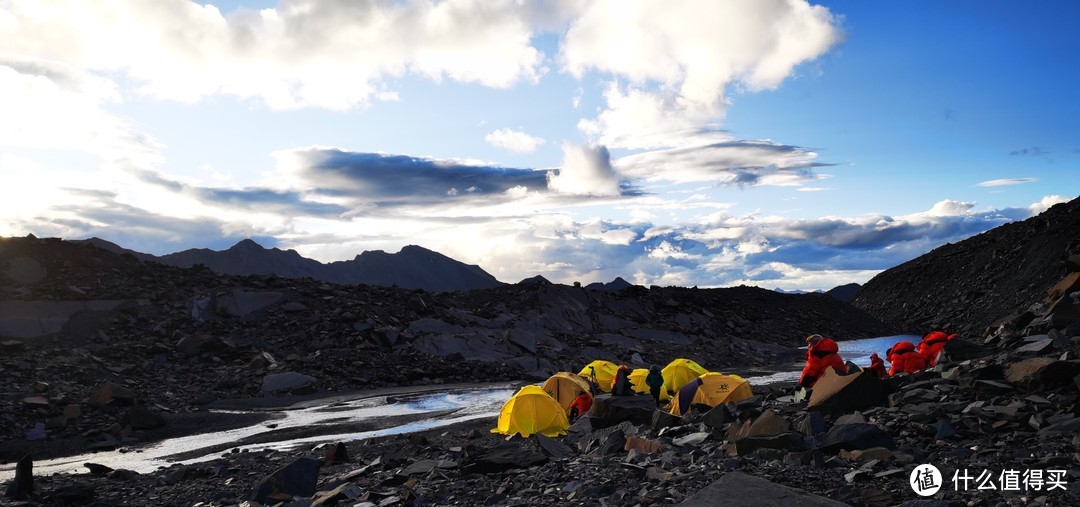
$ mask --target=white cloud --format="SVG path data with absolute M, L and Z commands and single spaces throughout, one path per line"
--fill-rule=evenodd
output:
M 926 216 L 933 217 L 960 216 L 968 214 L 973 208 L 976 203 L 950 200 L 945 200 L 935 203 L 931 209 L 925 213 Z
M 1012 178 L 1008 179 L 999 179 L 984 181 L 977 184 L 976 186 L 983 187 L 993 187 L 1017 185 L 1037 181 L 1037 178 Z
M 161 143 L 139 131 L 132 121 L 108 112 L 105 108 L 122 100 L 116 84 L 109 79 L 87 73 L 64 63 L 28 58 L 0 58 L 0 128 L 0 145 L 47 150 L 73 150 L 96 155 L 106 160 L 126 159 L 143 163 L 158 162 Z
M 602 146 L 583 146 L 564 144 L 563 149 L 564 157 L 562 166 L 557 170 L 549 171 L 548 176 L 548 188 L 560 194 L 577 195 L 615 196 L 620 194 L 620 186 L 619 179 L 611 165 L 610 156 L 606 148 Z
M 536 150 L 538 146 L 544 144 L 545 140 L 539 137 L 533 136 L 521 131 L 504 128 L 493 131 L 489 133 L 485 136 L 485 141 L 489 144 L 515 152 L 520 153 L 530 153 Z
M 775 88 L 793 73 L 796 65 L 818 58 L 840 40 L 838 21 L 827 8 L 796 0 L 754 0 L 723 2 L 708 0 L 676 2 L 603 0 L 586 3 L 580 15 L 574 18 L 560 48 L 560 57 L 566 70 L 577 76 L 594 69 L 634 83 L 624 92 L 614 83 L 605 95 L 608 106 L 595 120 L 585 120 L 579 125 L 583 131 L 610 147 L 641 148 L 680 146 L 669 139 L 688 126 L 700 126 L 721 118 L 728 101 L 727 88 L 733 85 L 751 92 Z
M 1049 196 L 1044 196 L 1039 202 L 1031 204 L 1028 208 L 1033 216 L 1045 211 L 1054 205 L 1061 203 L 1067 202 L 1071 199 L 1058 195 L 1051 195 Z
M 476 2 L 469 0 L 382 2 L 343 2 L 331 0 L 282 1 L 276 8 L 259 10 L 241 9 L 224 15 L 214 6 L 179 0 L 149 2 L 133 0 L 70 2 L 42 0 L 13 0 L 5 7 L 8 22 L 0 24 L 0 53 L 13 53 L 64 61 L 77 67 L 102 72 L 122 72 L 140 85 L 139 92 L 150 96 L 190 102 L 215 93 L 245 98 L 257 98 L 276 110 L 310 106 L 341 110 L 366 104 L 371 99 L 394 100 L 398 97 L 381 86 L 384 81 L 410 72 L 438 80 L 446 78 L 504 88 L 520 81 L 535 81 L 541 76 L 543 55 L 530 43 L 534 31 L 527 7 L 514 2 Z
M 730 141 L 645 152 L 618 158 L 613 164 L 621 175 L 655 181 L 662 180 L 679 183 L 692 182 L 707 182 L 723 185 L 774 185 L 779 186 L 796 185 L 818 179 L 809 169 L 821 165 L 815 162 L 817 154 L 794 146 L 777 145 L 768 141 Z

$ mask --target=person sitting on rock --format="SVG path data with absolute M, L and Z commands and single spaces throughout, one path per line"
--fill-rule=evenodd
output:
M 656 365 L 652 365 L 645 379 L 645 383 L 657 406 L 661 406 L 660 398 L 663 382 L 663 377 L 660 368 Z
M 592 403 L 592 396 L 586 392 L 582 392 L 572 402 L 569 407 L 568 419 L 572 420 L 576 419 L 579 415 L 586 413 L 590 410 Z
M 618 396 L 625 396 L 634 394 L 631 384 L 628 377 L 630 370 L 625 364 L 618 367 L 610 385 L 612 394 Z
M 842 374 L 847 374 L 847 368 L 843 360 L 838 353 L 838 346 L 835 341 L 817 334 L 812 334 L 806 340 L 808 347 L 806 358 L 806 363 L 799 380 L 799 387 L 811 388 L 824 373 L 828 367 L 832 367 Z
M 946 342 L 956 336 L 955 334 L 950 335 L 941 331 L 933 331 L 925 336 L 917 346 L 918 353 L 925 359 L 929 366 L 934 366 L 937 362 L 938 356 L 945 346 Z
M 887 375 L 887 371 L 883 360 L 876 353 L 872 353 L 870 357 L 870 366 L 866 369 L 876 375 L 879 379 L 883 378 Z
M 914 344 L 909 341 L 900 341 L 887 351 L 887 358 L 891 365 L 889 374 L 894 376 L 900 373 L 913 373 L 929 367 L 926 359 L 917 352 Z

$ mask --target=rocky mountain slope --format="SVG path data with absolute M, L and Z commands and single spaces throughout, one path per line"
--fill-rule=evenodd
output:
M 1040 299 L 1049 287 L 1066 273 L 1066 259 L 1080 254 L 1080 199 L 1057 205 L 1033 218 L 1004 225 L 957 243 L 945 245 L 915 259 L 880 273 L 862 287 L 852 302 L 854 306 L 905 332 L 922 335 L 933 329 L 948 328 L 966 335 L 980 335 L 988 325 L 1014 311 L 1023 311 L 1025 306 Z
M 493 287 L 503 284 L 478 266 L 466 264 L 436 252 L 414 245 L 405 246 L 398 253 L 390 254 L 379 250 L 362 252 L 351 260 L 325 263 L 303 257 L 294 250 L 267 249 L 250 239 L 243 240 L 226 250 L 192 249 L 161 256 L 135 252 L 98 238 L 90 238 L 87 243 L 117 253 L 128 253 L 143 261 L 149 261 L 185 268 L 201 264 L 220 274 L 235 275 L 274 275 L 287 278 L 308 278 L 338 284 L 361 284 L 399 287 L 432 291 L 468 290 Z

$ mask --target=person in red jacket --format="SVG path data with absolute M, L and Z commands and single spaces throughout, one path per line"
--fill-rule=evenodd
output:
M 879 379 L 883 378 L 887 375 L 887 371 L 883 360 L 875 353 L 873 353 L 870 358 L 870 364 L 867 370 L 875 374 Z
M 842 374 L 847 374 L 847 367 L 838 353 L 838 346 L 835 341 L 817 334 L 809 336 L 806 340 L 808 347 L 805 366 L 799 380 L 799 386 L 811 388 L 825 372 L 827 367 L 832 367 Z
M 908 341 L 902 341 L 895 344 L 887 353 L 887 358 L 891 364 L 889 375 L 896 375 L 900 373 L 913 373 L 929 367 L 927 361 L 916 350 L 915 345 Z
M 586 413 L 590 410 L 592 403 L 592 397 L 590 393 L 586 392 L 582 392 L 570 405 L 568 409 L 569 414 L 568 415 L 570 420 L 576 419 L 580 415 Z
M 918 352 L 927 362 L 930 367 L 936 364 L 939 354 L 944 347 L 947 341 L 956 336 L 955 334 L 949 335 L 941 331 L 933 331 L 924 337 L 917 347 Z

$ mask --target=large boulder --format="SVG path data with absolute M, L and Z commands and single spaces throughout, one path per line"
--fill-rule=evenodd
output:
M 251 492 L 248 499 L 264 503 L 273 496 L 274 504 L 284 495 L 304 497 L 311 497 L 315 492 L 321 463 L 316 459 L 304 457 L 300 458 L 277 470 L 260 481 Z
M 463 470 L 467 473 L 499 473 L 509 469 L 526 468 L 545 463 L 549 458 L 536 447 L 523 445 L 519 442 L 504 442 L 490 449 L 468 457 Z
M 263 380 L 260 392 L 264 394 L 272 394 L 301 388 L 312 384 L 317 380 L 313 377 L 295 372 L 283 372 L 274 374 L 266 375 Z
M 896 444 L 891 435 L 875 425 L 864 423 L 854 423 L 835 426 L 826 433 L 824 440 L 820 446 L 822 450 L 832 453 L 837 453 L 841 450 L 863 450 L 878 447 L 884 447 L 890 449 L 896 449 Z
M 1012 363 L 1006 371 L 1006 380 L 1010 383 L 1022 386 L 1032 390 L 1052 389 L 1060 386 L 1069 384 L 1080 372 L 1080 361 L 1066 361 L 1049 358 L 1040 357 L 1022 360 Z
M 588 414 L 594 428 L 606 428 L 628 420 L 636 425 L 648 425 L 652 423 L 653 414 L 656 409 L 655 402 L 651 396 L 642 395 L 622 396 L 616 396 L 608 394 L 600 394 L 595 397 L 591 408 Z
M 885 404 L 889 393 L 888 384 L 869 371 L 864 371 L 849 375 L 840 375 L 831 368 L 827 368 L 825 373 L 815 384 L 807 406 L 808 410 L 834 414 L 842 414 L 865 409 Z

